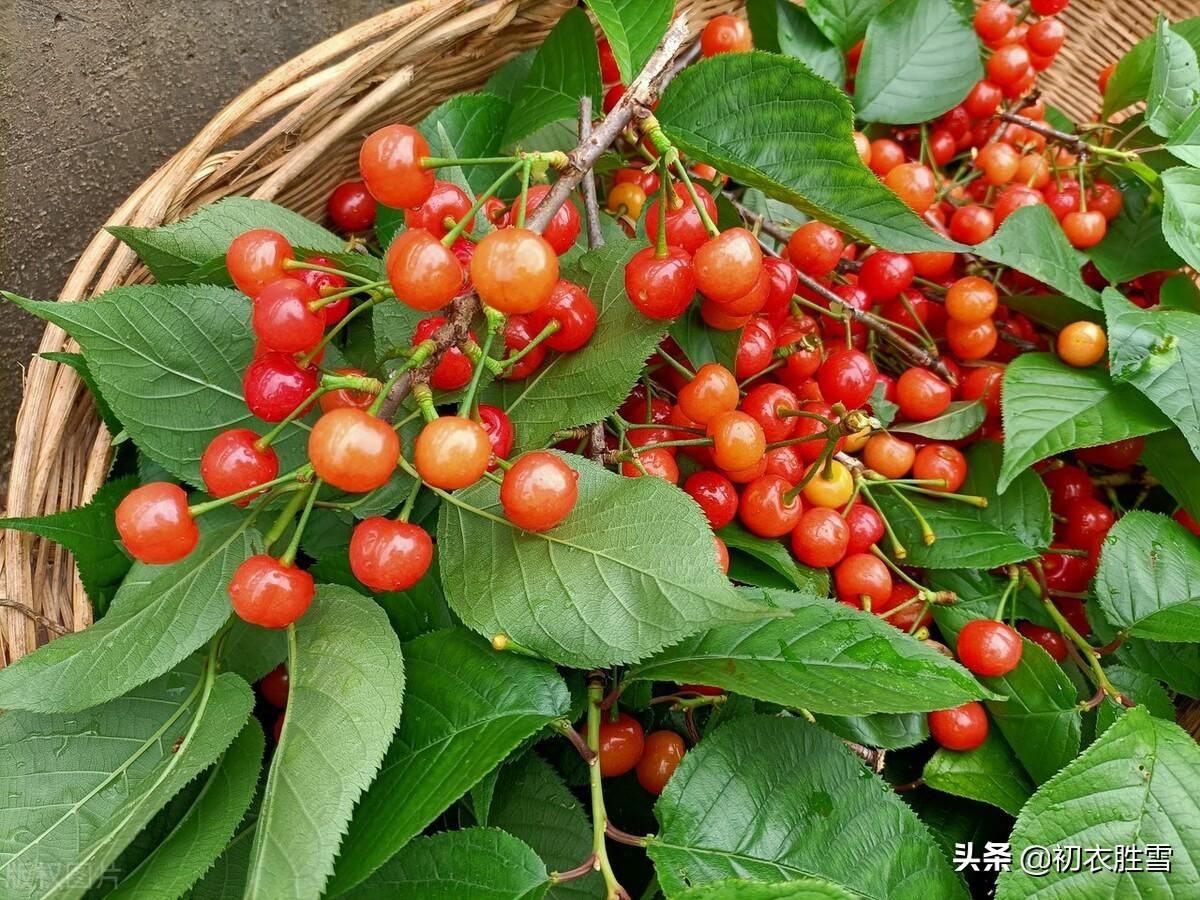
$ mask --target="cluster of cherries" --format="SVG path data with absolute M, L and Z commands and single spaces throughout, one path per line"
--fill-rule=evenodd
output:
M 685 755 L 686 745 L 682 737 L 671 730 L 657 730 L 646 734 L 638 719 L 624 712 L 616 712 L 614 707 L 614 715 L 606 715 L 600 724 L 598 753 L 601 775 L 607 778 L 618 777 L 633 770 L 640 785 L 652 795 L 659 795 Z

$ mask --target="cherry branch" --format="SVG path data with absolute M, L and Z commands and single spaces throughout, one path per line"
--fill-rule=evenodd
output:
M 594 170 L 589 168 L 583 177 L 582 190 L 589 249 L 594 249 L 604 245 L 604 238 L 602 233 Z M 592 131 L 592 101 L 590 96 L 586 95 L 580 99 L 579 124 L 579 139 L 581 143 L 587 141 Z
M 1079 156 L 1087 156 L 1093 149 L 1092 145 L 1077 135 L 1059 130 L 1044 122 L 1036 120 L 1011 112 L 999 112 L 995 117 L 1001 121 L 1017 125 L 1029 131 L 1068 146 Z

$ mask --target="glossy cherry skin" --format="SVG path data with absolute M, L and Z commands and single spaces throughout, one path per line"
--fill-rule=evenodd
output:
M 504 333 L 506 356 L 511 356 L 528 346 L 536 335 L 530 327 L 528 316 L 512 315 L 507 318 Z M 515 364 L 508 369 L 502 377 L 505 380 L 520 380 L 528 377 L 534 373 L 545 359 L 548 349 L 543 342 L 538 344 Z
M 729 471 L 744 469 L 761 461 L 765 452 L 766 439 L 762 427 L 751 416 L 736 410 L 721 412 L 707 423 L 706 434 L 713 439 L 713 459 L 720 468 Z
M 840 601 L 857 608 L 862 608 L 862 596 L 869 597 L 872 610 L 888 601 L 893 586 L 891 574 L 885 564 L 874 555 L 867 553 L 861 553 L 845 557 L 837 566 L 834 571 L 835 590 Z
M 888 478 L 903 478 L 908 474 L 912 467 L 916 454 L 915 448 L 912 444 L 893 435 L 885 433 L 876 433 L 867 441 L 862 454 L 863 462 L 872 470 Z
M 116 526 L 124 546 L 137 560 L 152 564 L 166 564 L 182 559 L 194 549 L 199 539 L 199 532 L 188 506 L 186 493 L 177 485 L 167 482 L 152 482 L 133 489 L 118 505 L 115 515 Z
M 626 292 L 631 302 L 642 314 L 651 319 L 664 320 L 676 318 L 688 308 L 696 292 L 696 285 L 691 256 L 686 250 L 676 246 L 668 246 L 666 256 L 661 258 L 656 256 L 654 247 L 647 247 L 635 253 L 626 266 L 624 275 Z
M 845 521 L 839 513 L 832 509 L 817 507 L 804 511 L 791 535 L 791 547 L 796 558 L 806 565 L 814 567 L 830 567 L 839 563 L 846 554 L 850 538 L 850 531 Z
M 1051 510 L 1057 514 L 1064 515 L 1069 507 L 1075 500 L 1086 497 L 1095 497 L 1096 489 L 1088 474 L 1078 467 L 1070 465 L 1063 465 L 1046 471 L 1041 477 L 1051 495 Z
M 784 440 L 793 435 L 799 417 L 781 415 L 780 411 L 796 411 L 800 403 L 795 394 L 785 386 L 777 383 L 766 382 L 753 387 L 742 400 L 740 409 L 756 419 L 763 428 L 768 444 Z
M 562 255 L 573 246 L 580 232 L 581 224 L 579 213 L 574 204 L 568 200 L 561 205 L 545 229 L 543 236 L 557 255 Z M 527 197 L 527 216 L 531 216 L 551 190 L 550 185 L 534 185 L 529 189 Z M 505 221 L 509 225 L 516 225 L 518 204 L 514 203 Z
M 639 722 L 628 714 L 621 712 L 616 722 L 610 721 L 608 715 L 604 716 L 600 724 L 598 749 L 600 771 L 603 777 L 614 777 L 622 775 L 634 769 L 642 755 L 645 741 L 643 729 Z
M 914 366 L 904 371 L 897 381 L 896 389 L 898 402 L 903 418 L 909 421 L 925 421 L 941 415 L 948 407 L 952 398 L 952 390 L 948 384 L 928 369 Z
M 867 552 L 876 543 L 883 538 L 885 531 L 883 520 L 873 508 L 861 503 L 856 503 L 844 516 L 849 532 L 849 540 L 846 550 L 847 555 Z
M 912 472 L 914 478 L 925 480 L 942 479 L 945 486 L 927 485 L 932 490 L 955 492 L 961 487 L 966 476 L 967 467 L 965 459 L 960 451 L 947 444 L 933 443 L 926 445 L 916 452 Z
M 894 612 L 899 607 L 918 596 L 917 589 L 903 582 L 896 582 L 888 599 L 881 608 L 873 609 L 875 613 L 900 630 L 908 632 L 917 627 L 930 625 L 933 620 L 926 603 L 916 602 Z
M 666 216 L 666 240 L 669 245 L 682 248 L 693 255 L 709 238 L 701 217 L 682 183 L 677 182 L 672 186 L 679 206 L 668 205 Z M 656 198 L 647 209 L 643 222 L 644 233 L 652 246 L 656 243 L 659 220 L 660 201 Z M 715 202 L 706 190 L 697 190 L 698 197 L 712 221 L 716 221 L 717 215 Z
M 789 260 L 800 271 L 814 278 L 823 278 L 833 272 L 842 256 L 845 246 L 842 236 L 837 230 L 821 222 L 811 221 L 799 227 L 789 239 L 786 250 Z
M 416 440 L 414 450 L 414 463 L 423 480 L 432 486 L 446 490 L 459 489 L 476 483 L 486 470 L 492 453 L 490 438 L 478 422 L 459 416 L 442 416 L 426 424 Z
M 731 228 L 708 240 L 697 249 L 693 256 L 693 263 L 697 287 L 708 298 L 719 303 L 731 303 L 747 294 L 755 285 L 762 271 L 762 252 L 756 238 L 745 228 Z
M 1081 549 L 1090 549 L 1105 537 L 1115 522 L 1115 517 L 1111 508 L 1098 499 L 1088 497 L 1075 500 L 1066 509 L 1067 520 L 1064 536 L 1070 546 Z
M 258 681 L 258 686 L 264 699 L 277 709 L 285 709 L 288 700 L 290 679 L 286 665 L 282 663 Z
M 725 367 L 717 363 L 709 363 L 700 367 L 691 381 L 680 390 L 678 396 L 678 404 L 680 409 L 689 419 L 702 425 L 706 424 L 720 414 L 737 408 L 739 394 L 736 379 Z
M 231 429 L 221 433 L 210 442 L 201 458 L 200 471 L 208 493 L 217 498 L 228 496 L 272 480 L 278 476 L 279 462 L 275 450 L 271 447 L 261 450 L 254 446 L 261 436 L 248 429 Z M 237 505 L 246 505 L 252 497 L 237 501 Z
M 686 751 L 685 743 L 679 735 L 670 731 L 655 731 L 645 736 L 644 747 L 641 757 L 636 766 L 636 776 L 639 783 L 646 791 L 656 796 L 660 794 L 678 766 Z
M 523 455 L 505 472 L 500 490 L 500 501 L 507 518 L 525 531 L 540 532 L 555 527 L 574 509 L 578 498 L 578 472 L 557 455 L 544 451 L 532 451 Z
M 592 300 L 580 285 L 560 279 L 555 285 L 547 302 L 529 314 L 529 326 L 536 336 L 552 321 L 557 322 L 559 327 L 557 331 L 544 340 L 545 345 L 561 352 L 570 352 L 578 350 L 587 344 L 595 330 L 597 321 L 597 310 Z
M 763 309 L 763 314 L 776 324 L 788 317 L 790 313 L 790 300 L 797 291 L 798 283 L 798 274 L 797 267 L 787 260 L 776 257 L 763 257 L 763 267 L 767 272 L 770 283 L 767 302 Z
M 440 241 L 454 224 L 466 216 L 473 204 L 472 199 L 458 186 L 450 182 L 436 181 L 431 194 L 420 206 L 406 210 L 404 214 L 405 227 L 409 229 L 423 229 Z M 473 230 L 473 222 L 464 227 L 467 233 Z
M 492 454 L 488 469 L 490 472 L 497 468 L 496 459 L 506 459 L 511 451 L 514 440 L 514 430 L 511 420 L 505 412 L 498 407 L 488 404 L 479 404 L 477 409 L 479 422 L 487 434 L 492 448 Z
M 968 245 L 976 245 L 991 237 L 995 230 L 996 224 L 993 212 L 985 207 L 974 204 L 969 204 L 956 209 L 950 220 L 950 235 L 952 239 Z
M 734 519 L 738 509 L 738 494 L 732 482 L 720 473 L 704 470 L 693 473 L 685 480 L 683 488 L 700 506 L 714 531 L 724 527 Z
M 404 591 L 414 586 L 427 572 L 432 561 L 433 549 L 431 538 L 425 530 L 412 524 L 375 516 L 359 522 L 352 533 L 349 549 L 349 559 L 352 572 L 359 581 L 374 591 Z
M 1066 641 L 1060 633 L 1052 629 L 1039 626 L 1030 622 L 1019 622 L 1017 628 L 1020 634 L 1040 646 L 1057 662 L 1064 662 L 1068 655 L 1068 649 Z
M 289 242 L 283 235 L 269 229 L 252 229 L 234 238 L 226 252 L 226 267 L 235 285 L 244 293 L 253 298 L 269 284 L 287 276 L 283 266 L 284 262 L 294 259 L 294 253 Z
M 879 249 L 864 261 L 859 271 L 859 286 L 866 290 L 877 302 L 890 299 L 910 287 L 916 272 L 910 259 L 905 255 Z
M 254 300 L 252 314 L 252 327 L 263 346 L 270 350 L 288 353 L 308 352 L 319 343 L 324 335 L 325 319 L 321 311 L 313 312 L 308 305 L 319 299 L 317 293 L 307 284 L 295 278 L 281 278 L 264 287 Z
M 386 257 L 386 266 L 389 282 L 399 301 L 412 308 L 423 311 L 432 311 L 442 308 L 458 295 L 463 285 L 464 269 L 453 251 L 424 229 L 414 228 L 399 233 L 389 247 Z
M 387 422 L 360 409 L 347 407 L 327 412 L 319 418 L 309 435 L 308 452 L 315 474 L 324 481 L 344 491 L 358 493 L 374 490 L 386 483 L 395 469 L 401 450 L 399 435 Z
M 466 385 L 470 380 L 473 368 L 469 359 L 459 347 L 451 347 L 443 353 L 435 368 L 430 380 L 432 387 L 441 390 L 456 390 Z M 416 327 L 411 344 L 415 346 L 432 338 L 434 334 L 448 320 L 443 316 L 435 316 L 421 320 Z M 471 340 L 475 339 L 474 333 L 469 333 Z M 537 356 L 535 352 L 530 356 Z
M 779 537 L 793 531 L 801 517 L 802 509 L 800 498 L 796 495 L 789 504 L 785 498 L 792 486 L 786 479 L 775 475 L 764 475 L 748 483 L 743 490 L 739 504 L 739 516 L 742 522 L 750 531 L 759 536 L 769 538 Z
M 1019 662 L 1022 654 L 1022 639 L 1017 631 L 1005 623 L 989 619 L 977 619 L 969 622 L 960 630 L 957 642 L 957 654 L 963 665 L 973 673 L 983 676 L 1001 676 L 1013 670 Z
M 313 269 L 294 269 L 289 276 L 306 283 L 321 298 L 343 291 L 349 283 L 343 276 Z M 319 314 L 323 317 L 326 327 L 335 324 L 343 318 L 349 310 L 351 299 L 348 295 L 321 307 Z M 325 257 L 314 256 L 305 258 L 304 262 L 322 266 L 336 268 L 336 262 Z
M 919 163 L 912 162 L 902 164 L 891 169 L 884 178 L 884 183 L 896 193 L 904 203 L 919 215 L 923 215 L 933 204 L 937 194 L 937 182 L 933 172 L 929 167 Z
M 774 360 L 774 352 L 776 344 L 775 330 L 770 321 L 764 318 L 757 318 L 751 320 L 743 329 L 735 358 L 735 374 L 739 381 L 744 381 L 764 371 Z
M 374 224 L 377 210 L 375 201 L 363 181 L 351 180 L 338 185 L 331 194 L 328 203 L 328 213 L 335 226 L 343 232 L 358 232 L 370 229 Z
M 375 399 L 375 395 L 365 391 L 356 390 L 349 388 L 340 388 L 322 394 L 317 403 L 323 412 L 328 412 L 334 409 L 345 407 L 364 409 L 368 408 Z M 364 370 L 352 368 L 341 368 L 334 371 L 336 375 L 340 375 L 360 377 L 368 377 Z
M 528 229 L 512 227 L 498 229 L 485 236 L 476 246 L 470 268 L 471 278 L 482 302 L 504 313 L 530 313 L 548 301 L 559 277 L 558 258 L 550 244 L 543 237 Z
M 370 193 L 382 204 L 399 209 L 417 207 L 428 199 L 434 188 L 435 170 L 422 168 L 421 159 L 430 155 L 428 143 L 417 130 L 407 125 L 393 124 L 377 130 L 367 137 L 360 150 L 359 161 L 360 172 Z
M 636 478 L 644 475 L 660 478 L 676 485 L 680 476 L 680 471 L 673 452 L 674 448 L 652 448 L 640 452 L 638 461 L 640 466 L 632 461 L 622 462 L 620 471 L 625 477 Z
M 813 417 L 798 417 L 793 438 L 808 438 L 800 443 L 794 445 L 805 463 L 811 463 L 818 459 L 828 441 L 829 430 L 825 423 Z M 810 402 L 803 405 L 804 411 L 821 416 L 830 421 L 836 420 L 831 407 L 824 402 Z M 846 439 L 839 437 L 835 446 L 835 452 L 844 449 Z
M 727 52 L 743 52 L 752 49 L 753 44 L 750 29 L 745 20 L 733 15 L 717 15 L 707 23 L 701 34 L 701 51 L 703 56 L 708 57 Z
M 1001 414 L 1000 404 L 1002 388 L 1003 369 L 992 366 L 979 366 L 967 370 L 968 374 L 961 382 L 961 398 L 968 401 L 983 398 L 987 419 L 999 419 Z
M 839 350 L 829 355 L 818 371 L 817 378 L 824 400 L 828 403 L 842 402 L 848 409 L 858 408 L 867 401 L 874 387 L 878 372 L 870 357 L 858 350 Z
M 283 419 L 310 397 L 317 387 L 317 371 L 315 367 L 300 368 L 293 357 L 285 353 L 269 352 L 255 357 L 248 366 L 243 377 L 243 391 L 249 411 L 266 422 L 277 422 Z
M 949 750 L 964 751 L 978 748 L 988 736 L 988 720 L 983 706 L 977 701 L 970 701 L 960 707 L 928 713 L 928 724 L 931 735 L 938 744 Z
M 1086 321 L 1077 321 L 1069 324 L 1062 329 L 1057 338 L 1056 347 L 1060 358 L 1069 365 L 1082 368 L 1094 365 L 1104 359 L 1108 344 L 1105 332 L 1099 325 Z
M 1144 447 L 1144 437 L 1134 437 L 1101 446 L 1076 450 L 1075 454 L 1077 458 L 1089 464 L 1100 465 L 1115 469 L 1122 469 L 1127 468 L 1137 462 Z
M 315 594 L 315 585 L 311 576 L 305 571 L 280 562 L 264 553 L 249 558 L 236 569 L 228 587 L 234 612 L 245 622 L 267 628 L 284 628 L 299 619 L 308 608 Z

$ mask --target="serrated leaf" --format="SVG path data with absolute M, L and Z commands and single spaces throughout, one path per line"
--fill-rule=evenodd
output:
M 1160 286 L 1159 295 L 1159 302 L 1162 307 L 1189 311 L 1200 314 L 1200 287 L 1185 273 L 1179 273 L 1170 276 L 1164 280 Z
M 187 895 L 187 900 L 242 900 L 245 882 L 254 837 L 257 814 L 255 803 L 224 851 L 207 874 L 192 889 Z
M 1015 817 L 1035 789 L 1005 739 L 992 730 L 981 746 L 969 751 L 954 751 L 941 748 L 926 762 L 922 775 L 925 783 L 936 790 L 995 806 Z
M 892 0 L 808 0 L 805 6 L 817 27 L 843 52 L 849 51 L 858 41 L 864 38 L 870 23 Z
M 1187 440 L 1194 456 L 1200 456 L 1200 371 L 1194 362 L 1200 355 L 1200 314 L 1170 309 L 1142 310 L 1112 289 L 1106 289 L 1103 296 L 1108 335 L 1110 372 L 1114 381 L 1132 384 L 1174 423 Z
M 969 568 L 990 568 L 1031 559 L 1050 544 L 1052 533 L 1048 494 L 1040 479 L 1030 472 L 1017 475 L 1004 494 L 997 493 L 997 474 L 1000 470 L 1001 448 L 995 441 L 978 441 L 967 453 L 967 476 L 959 493 L 985 497 L 988 506 L 982 508 L 959 501 L 904 492 L 905 503 L 893 489 L 872 488 L 872 495 L 880 505 L 907 552 L 904 563 L 915 566 L 946 569 Z M 935 539 L 931 545 L 922 542 L 920 525 L 909 504 L 917 509 L 932 529 Z
M 716 362 L 733 371 L 742 332 L 741 328 L 726 331 L 709 328 L 704 322 L 698 306 L 694 305 L 670 324 L 669 333 L 679 346 L 687 360 L 696 369 L 705 364 Z
M 207 872 L 226 847 L 252 801 L 258 783 L 264 748 L 263 732 L 257 721 L 251 719 L 204 779 L 200 792 L 183 817 L 157 847 L 105 897 L 135 900 L 173 900 L 185 892 Z
M 710 529 L 699 507 L 676 487 L 656 478 L 624 478 L 582 457 L 563 455 L 578 474 L 578 504 L 564 521 L 542 534 L 523 532 L 504 517 L 497 486 L 486 480 L 460 492 L 442 506 L 438 528 L 443 584 L 449 604 L 464 624 L 488 638 L 500 633 L 548 659 L 579 669 L 636 661 L 683 638 L 719 623 L 761 618 L 765 612 L 737 594 L 717 566 Z
M 536 900 L 544 896 L 549 885 L 549 876 L 545 865 L 529 847 L 517 838 L 497 828 L 467 828 L 419 838 L 411 842 L 364 883 L 344 896 L 358 900 L 390 900 L 397 897 L 417 897 L 427 900 Z
M 1177 129 L 1200 102 L 1200 67 L 1195 49 L 1182 37 L 1170 29 L 1165 16 L 1160 14 L 1157 22 L 1155 49 L 1147 98 L 1145 121 L 1152 131 L 1162 137 L 1168 137 Z
M 1181 525 L 1164 516 L 1135 509 L 1127 513 L 1112 527 L 1102 544 L 1101 557 L 1095 580 L 1095 594 L 1107 620 L 1122 631 L 1155 641 L 1186 643 L 1200 641 L 1200 540 Z
M 1200 462 L 1192 452 L 1187 440 L 1176 427 L 1147 436 L 1144 449 L 1140 460 L 1171 495 L 1182 506 L 1196 519 L 1200 521 L 1200 481 L 1194 477 Z
M 0 671 L 0 708 L 67 713 L 80 711 L 112 699 L 170 670 L 214 635 L 231 616 L 227 586 L 235 568 L 254 552 L 261 541 L 242 515 L 224 509 L 205 516 L 199 523 L 201 537 L 197 548 L 183 560 L 163 567 L 136 564 L 114 597 L 109 613 L 88 629 L 58 638 Z
M 893 422 L 889 428 L 894 431 L 906 434 L 916 435 L 934 440 L 943 441 L 957 440 L 974 433 L 983 423 L 987 414 L 982 399 L 970 401 L 952 401 L 943 414 L 935 418 L 919 422 Z
M 71 552 L 88 596 L 98 613 L 103 614 L 122 580 L 130 568 L 130 559 L 121 549 L 115 523 L 115 511 L 120 502 L 138 483 L 134 476 L 127 476 L 103 485 L 87 504 L 47 516 L 37 517 L 0 519 L 0 527 L 36 534 L 60 544 Z
M 577 118 L 580 99 L 585 95 L 593 98 L 594 108 L 598 108 L 602 90 L 597 46 L 594 32 L 586 14 L 580 9 L 570 9 L 558 22 L 537 51 L 523 84 L 504 133 L 504 145 L 518 143 L 544 126 L 560 120 Z
M 1017 209 L 1007 217 L 994 235 L 974 248 L 973 252 L 991 261 L 1014 268 L 1046 284 L 1085 306 L 1099 309 L 1099 295 L 1082 280 L 1081 269 L 1087 258 L 1070 245 L 1053 214 L 1045 204 Z
M 1104 277 L 1114 284 L 1127 282 L 1151 272 L 1176 269 L 1182 265 L 1182 261 L 1166 242 L 1163 232 L 1161 203 L 1152 202 L 1150 189 L 1141 180 L 1130 178 L 1117 183 L 1123 198 L 1122 209 L 1110 223 L 1104 239 L 1088 251 L 1088 255 Z
M 372 781 L 400 719 L 405 680 L 405 666 L 400 643 L 387 625 L 385 615 L 373 602 L 344 587 L 321 585 L 312 606 L 289 631 L 289 699 L 283 728 L 267 778 L 246 881 L 245 898 L 319 897 L 330 874 L 354 804 Z
M 66 365 L 75 371 L 88 388 L 99 416 L 111 435 L 115 438 L 123 432 L 123 426 L 102 395 L 83 355 L 79 353 L 49 351 L 38 354 L 43 358 Z
M 777 882 L 816 876 L 842 884 L 861 897 L 894 900 L 913 898 L 966 898 L 966 893 L 935 842 L 910 809 L 834 737 L 798 719 L 755 716 L 729 722 L 687 753 L 654 807 L 661 826 L 646 850 L 656 865 L 663 894 L 673 900 L 685 887 L 736 877 Z M 861 840 L 868 833 L 876 839 Z
M 1200 267 L 1200 170 L 1188 167 L 1176 167 L 1161 173 L 1164 201 L 1162 220 L 1164 237 L 1173 250 L 1193 268 Z
M 802 878 L 795 881 L 779 884 L 733 879 L 699 886 L 676 895 L 676 900 L 851 900 L 855 896 L 839 885 L 819 879 Z
M 771 591 L 765 597 L 793 611 L 791 617 L 715 628 L 675 645 L 628 669 L 626 679 L 710 685 L 783 706 L 803 708 L 812 712 L 839 715 L 920 712 L 948 708 L 985 696 L 975 679 L 960 666 L 877 617 L 824 598 L 799 595 L 776 599 Z
M 75 715 L 47 715 L 11 710 L 0 718 L 0 741 L 5 763 L 0 779 L 0 869 L 8 898 L 80 897 L 165 803 L 222 754 L 241 729 L 251 710 L 252 696 L 248 686 L 235 675 L 206 676 L 196 659 L 112 702 Z
M 483 90 L 514 104 L 518 98 L 523 85 L 533 64 L 536 49 L 528 49 L 517 54 L 506 62 L 492 74 L 485 84 Z
M 719 535 L 731 552 L 731 572 L 733 572 L 732 553 L 744 555 L 760 563 L 781 579 L 785 590 L 796 590 L 811 597 L 823 598 L 829 595 L 829 575 L 827 569 L 815 569 L 798 563 L 784 544 L 777 540 L 761 538 L 751 533 L 737 523 L 732 523 L 719 531 Z M 755 581 L 746 581 L 758 587 L 771 587 L 776 586 L 759 584 Z
M 1002 417 L 1005 437 L 1003 462 L 999 476 L 999 491 L 1005 491 L 1026 468 L 1043 459 L 1068 450 L 1096 446 L 1164 430 L 1172 423 L 1131 385 L 1116 383 L 1101 368 L 1072 368 L 1048 353 L 1026 353 L 1017 357 L 1006 367 L 1002 388 Z
M 521 742 L 567 711 L 569 699 L 566 687 L 551 665 L 522 656 L 492 651 L 485 642 L 460 628 L 425 635 L 403 645 L 409 674 L 403 719 L 377 777 L 360 801 L 328 891 L 336 896 L 364 880 L 505 758 Z
M 886 399 L 886 386 L 881 382 L 877 382 L 873 387 L 867 404 L 875 416 L 885 428 L 890 427 L 899 411 L 899 405 Z
M 197 281 L 198 270 L 203 269 L 209 282 L 229 285 L 230 281 L 224 267 L 224 255 L 233 239 L 248 230 L 256 228 L 270 228 L 284 235 L 295 247 L 334 252 L 344 249 L 344 240 L 299 214 L 267 201 L 245 197 L 229 197 L 201 208 L 187 219 L 170 225 L 148 228 L 129 226 L 111 226 L 108 230 L 135 250 L 159 282 L 165 284 Z
M 1146 98 L 1150 88 L 1158 34 L 1152 33 L 1143 38 L 1120 60 L 1116 69 L 1109 79 L 1101 115 L 1106 118 L 1123 109 Z M 1191 18 L 1176 23 L 1170 26 L 1171 31 L 1182 37 L 1195 49 L 1200 47 L 1200 18 Z
M 972 26 L 948 0 L 896 0 L 870 19 L 860 63 L 855 79 L 855 102 L 858 117 L 864 121 L 906 124 L 932 119 L 960 103 L 983 74 L 978 40 Z
M 1114 657 L 1117 662 L 1162 681 L 1172 690 L 1190 698 L 1200 698 L 1200 645 L 1194 644 L 1163 643 L 1135 638 L 1128 638 L 1114 652 Z M 1092 622 L 1098 617 L 1089 609 Z M 1107 634 L 1114 634 L 1116 629 L 1111 629 Z
M 196 285 L 136 285 L 117 288 L 85 303 L 39 302 L 8 296 L 25 310 L 66 330 L 83 348 L 94 377 L 104 397 L 139 448 L 174 475 L 197 487 L 203 485 L 199 470 L 199 459 L 210 441 L 225 429 L 249 428 L 263 434 L 269 426 L 249 413 L 242 394 L 242 374 L 253 355 L 254 337 L 249 327 L 251 301 L 240 293 L 220 287 Z M 274 444 L 284 472 L 304 459 L 305 431 L 290 426 Z M 183 408 L 187 410 L 186 421 L 180 421 Z
M 838 716 L 816 715 L 817 723 L 842 739 L 856 742 L 865 746 L 889 749 L 903 749 L 917 745 L 929 737 L 926 713 L 889 714 L 880 713 L 866 716 Z
M 1149 674 L 1120 665 L 1110 665 L 1105 668 L 1106 675 L 1115 688 L 1136 704 L 1143 707 L 1154 717 L 1168 721 L 1175 721 L 1176 713 L 1174 702 L 1159 682 Z M 1127 708 L 1106 695 L 1096 710 L 1096 735 L 1098 736 L 1126 712 Z
M 507 99 L 484 92 L 458 95 L 442 103 L 431 111 L 418 126 L 437 156 L 446 138 L 455 157 L 463 159 L 498 156 L 501 148 L 501 137 L 512 113 L 512 105 Z M 504 167 L 496 165 L 475 165 L 461 167 L 462 175 L 472 193 L 482 193 L 502 174 Z
M 801 60 L 814 72 L 837 85 L 844 84 L 846 77 L 846 61 L 844 55 L 814 23 L 807 10 L 786 0 L 751 0 L 747 4 L 747 14 L 752 32 L 754 46 L 758 49 L 780 53 Z
M 671 20 L 674 7 L 672 0 L 586 0 L 587 5 L 592 11 L 609 43 L 620 73 L 622 83 L 628 85 L 645 64 L 662 38 Z
M 667 88 L 656 113 L 666 133 L 687 156 L 708 163 L 737 181 L 826 221 L 856 237 L 899 252 L 954 249 L 958 246 L 935 233 L 871 173 L 858 157 L 852 140 L 853 116 L 848 100 L 840 90 L 795 59 L 759 52 L 718 55 L 686 68 Z
M 1030 844 L 1110 848 L 1125 845 L 1165 845 L 1171 848 L 1169 871 L 1145 872 L 1145 855 L 1141 872 L 1116 872 L 1113 867 L 1063 866 L 1033 875 L 1016 868 L 1000 875 L 996 889 L 999 900 L 1035 900 L 1039 898 L 1076 896 L 1093 898 L 1144 897 L 1185 898 L 1193 895 L 1200 864 L 1200 808 L 1196 805 L 1200 787 L 1195 773 L 1200 772 L 1200 749 L 1189 735 L 1172 723 L 1152 718 L 1143 708 L 1135 708 L 1125 713 L 1078 758 L 1038 791 L 1021 812 L 1011 835 L 1014 861 Z

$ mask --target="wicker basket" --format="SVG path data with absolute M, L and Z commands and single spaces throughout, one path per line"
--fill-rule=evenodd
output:
M 574 0 L 415 0 L 359 24 L 297 56 L 250 87 L 213 118 L 194 139 L 135 190 L 105 224 L 150 226 L 181 219 L 202 204 L 233 194 L 270 199 L 319 219 L 331 188 L 355 172 L 358 146 L 365 133 L 386 121 L 417 121 L 440 101 L 456 93 L 477 88 L 508 58 L 540 41 Z M 43 515 L 85 503 L 105 480 L 111 456 L 111 437 L 99 422 L 87 391 L 71 368 L 36 357 L 29 365 L 18 422 L 7 502 L 7 516 Z M 92 622 L 90 607 L 70 556 L 57 545 L 22 533 L 6 532 L 1 557 L 3 597 L 22 606 L 0 606 L 0 667 L 22 656 L 58 633 L 82 629 Z M 1079 118 L 1093 114 L 1098 104 L 1096 73 L 1149 31 L 1160 9 L 1175 20 L 1200 13 L 1200 0 L 1076 0 L 1063 17 L 1072 35 L 1060 63 L 1042 79 L 1048 98 Z M 101 230 L 86 248 L 62 290 L 62 301 L 76 301 L 121 285 L 150 280 L 132 251 Z M 696 29 L 713 14 L 741 6 L 728 0 L 684 0 Z M 39 351 L 78 350 L 60 328 L 47 327 Z M 240 150 L 228 149 L 248 130 L 268 122 L 263 133 Z

